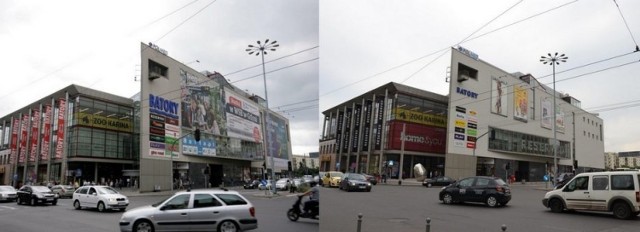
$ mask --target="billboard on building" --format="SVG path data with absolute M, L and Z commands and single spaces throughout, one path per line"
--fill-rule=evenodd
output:
M 372 100 L 367 100 L 365 101 L 364 110 L 364 123 L 362 137 L 363 135 L 362 144 L 362 150 L 365 151 L 369 151 L 370 138 L 371 126 L 372 104 Z
M 541 125 L 543 128 L 552 129 L 552 124 L 553 118 L 552 120 L 553 114 L 552 101 L 547 98 L 543 99 L 542 98 L 541 105 L 542 110 L 541 112 L 542 116 L 541 117 Z
M 342 128 L 345 120 L 344 119 L 344 112 L 339 110 L 338 115 L 336 134 L 336 148 L 335 153 L 340 154 L 341 152 L 342 136 Z
M 45 113 L 44 111 L 44 116 L 43 125 L 41 146 L 40 153 L 41 160 L 47 160 L 49 159 L 51 131 L 52 117 L 53 112 L 52 107 L 51 105 L 45 105 L 44 107 Z
M 491 81 L 491 112 L 503 116 L 507 116 L 507 84 L 503 81 L 498 78 L 493 77 Z
M 77 124 L 80 125 L 89 127 L 105 129 L 131 133 L 133 130 L 133 126 L 131 121 L 126 119 L 122 119 L 104 116 L 82 112 L 78 112 L 74 115 L 78 120 Z
M 362 111 L 362 105 L 358 104 L 356 104 L 354 110 L 354 120 L 353 135 L 351 141 L 351 152 L 357 152 L 358 150 L 359 141 L 360 137 L 360 126 Z
M 38 132 L 39 128 L 39 124 L 41 115 L 39 110 L 32 110 L 31 113 L 32 115 L 31 120 L 31 132 L 29 157 L 29 162 L 35 162 L 37 157 L 37 149 L 39 133 Z
M 17 116 L 16 118 L 13 118 L 13 123 L 11 129 L 11 142 L 10 146 L 11 152 L 10 159 L 10 163 L 14 165 L 17 160 L 18 152 L 18 136 L 20 129 L 20 120 Z
M 263 141 L 263 136 L 260 123 L 260 112 L 258 106 L 250 100 L 244 98 L 230 90 L 225 89 L 225 108 L 227 124 L 227 136 L 238 138 L 245 140 L 260 143 Z
M 528 121 L 528 90 L 525 88 L 519 85 L 515 85 L 514 88 L 514 118 L 521 121 L 526 122 Z
M 396 120 L 400 120 L 402 121 L 420 124 L 429 126 L 433 126 L 445 128 L 447 127 L 447 117 L 442 115 L 437 115 L 420 112 L 407 109 L 399 108 L 395 108 L 393 111 Z
M 287 167 L 287 162 L 290 156 L 289 142 L 288 129 L 287 131 L 288 126 L 285 120 L 275 115 L 276 114 L 269 113 L 268 121 L 267 126 L 267 132 L 269 133 L 268 140 L 269 140 L 268 147 L 268 156 L 273 156 L 275 165 L 277 167 Z
M 380 150 L 381 145 L 382 131 L 383 118 L 384 110 L 384 96 L 376 96 L 375 109 L 375 119 L 374 121 L 375 125 L 374 129 L 375 143 L 374 150 Z
M 27 150 L 27 146 L 28 132 L 27 130 L 29 121 L 29 115 L 25 114 L 26 115 L 22 115 L 21 128 L 20 133 L 19 162 L 24 164 L 27 154 L 26 155 Z
M 398 150 L 402 149 L 402 136 L 403 126 L 405 131 L 404 142 L 404 150 L 409 151 L 425 152 L 442 154 L 446 154 L 446 138 L 447 132 L 446 128 L 427 126 L 414 123 L 410 123 L 394 120 L 389 123 L 390 129 L 388 148 L 386 149 L 394 150 Z
M 198 128 L 204 133 L 218 135 L 226 135 L 226 117 L 225 110 L 223 106 L 223 98 L 225 91 L 216 83 L 212 79 L 206 78 L 201 78 L 187 71 L 180 69 L 181 85 L 181 101 L 182 105 L 181 112 L 181 117 L 182 127 L 186 129 L 194 130 Z
M 64 145 L 64 136 L 65 120 L 66 110 L 67 112 L 66 100 L 61 98 L 58 101 L 59 108 L 57 118 L 58 122 L 57 127 L 57 136 L 55 154 L 55 158 L 57 159 L 61 159 L 62 157 Z
M 347 108 L 346 110 L 344 122 L 345 123 L 343 136 L 342 147 L 342 153 L 345 153 L 349 151 L 349 146 L 352 118 L 352 108 Z

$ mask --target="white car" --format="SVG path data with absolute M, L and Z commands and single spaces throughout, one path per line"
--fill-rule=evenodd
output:
M 291 180 L 287 178 L 283 178 L 276 181 L 276 189 L 279 190 L 288 190 L 289 186 L 288 185 L 290 182 Z M 289 182 L 287 182 L 288 180 Z
M 121 194 L 114 189 L 108 186 L 84 186 L 77 189 L 73 194 L 73 205 L 75 209 L 90 208 L 97 208 L 100 213 L 108 209 L 118 209 L 121 211 L 125 211 L 127 206 L 129 205 L 129 201 L 127 197 Z
M 17 196 L 17 190 L 11 186 L 7 185 L 0 185 L 0 201 L 16 201 L 18 197 Z
M 250 202 L 236 191 L 205 189 L 201 190 L 183 191 L 179 192 L 156 204 L 131 209 L 124 213 L 119 221 L 120 231 L 124 232 L 173 231 L 245 231 L 255 229 L 259 226 L 255 213 L 255 208 Z

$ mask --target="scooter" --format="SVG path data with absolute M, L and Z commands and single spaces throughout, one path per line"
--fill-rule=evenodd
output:
M 308 218 L 318 220 L 319 212 L 319 207 L 317 206 L 313 209 L 311 211 L 310 215 L 305 215 L 303 214 L 302 205 L 301 203 L 303 198 L 303 195 L 299 195 L 297 200 L 296 201 L 293 205 L 291 209 L 289 209 L 287 213 L 287 217 L 292 221 L 296 221 L 300 218 Z

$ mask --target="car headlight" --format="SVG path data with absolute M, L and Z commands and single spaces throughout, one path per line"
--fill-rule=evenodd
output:
M 107 200 L 111 203 L 117 203 L 117 199 L 115 198 L 110 198 Z
M 367 183 L 367 186 L 371 186 L 371 183 Z
M 35 193 L 36 197 L 40 198 L 44 198 L 44 195 L 41 193 Z
M 353 182 L 348 183 L 352 186 L 355 186 L 355 183 Z

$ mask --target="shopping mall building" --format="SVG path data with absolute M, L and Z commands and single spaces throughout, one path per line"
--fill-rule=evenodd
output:
M 530 75 L 506 72 L 480 59 L 478 55 L 464 48 L 452 48 L 450 75 L 446 80 L 450 85 L 449 95 L 443 96 L 394 83 L 385 85 L 324 111 L 324 125 L 320 142 L 321 148 L 321 170 L 334 170 L 389 174 L 393 179 L 403 172 L 403 178 L 412 178 L 413 165 L 420 163 L 427 168 L 427 175 L 442 174 L 458 179 L 466 176 L 483 175 L 504 177 L 514 175 L 517 180 L 540 181 L 551 171 L 556 156 L 559 172 L 602 170 L 604 165 L 603 121 L 595 114 L 587 112 L 580 108 L 580 102 L 569 95 L 558 92 Z M 557 107 L 553 108 L 554 96 Z M 555 155 L 553 147 L 557 147 Z
M 170 190 L 178 187 L 178 182 L 196 188 L 226 184 L 238 184 L 247 179 L 254 178 L 270 173 L 272 167 L 276 174 L 286 170 L 291 156 L 291 147 L 288 119 L 265 108 L 265 101 L 257 95 L 250 94 L 232 85 L 220 74 L 207 72 L 200 73 L 168 56 L 166 51 L 155 45 L 141 44 L 141 92 L 132 98 L 125 98 L 75 85 L 69 86 L 23 108 L 0 118 L 0 182 L 7 184 L 40 183 L 51 181 L 66 183 L 74 181 L 103 183 L 122 179 L 125 185 L 137 185 L 141 192 Z M 193 133 L 197 128 L 202 134 L 197 142 Z

